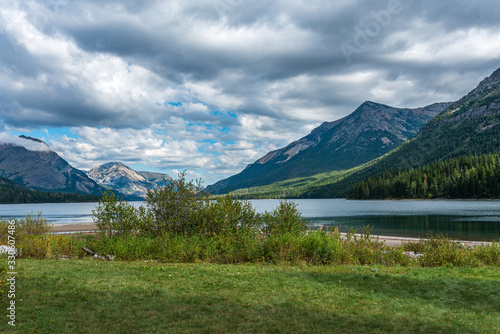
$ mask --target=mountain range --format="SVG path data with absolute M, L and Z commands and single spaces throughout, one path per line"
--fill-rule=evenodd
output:
M 52 150 L 42 141 L 31 137 L 21 136 L 22 140 L 27 141 L 27 146 L 32 142 L 40 144 L 38 149 L 34 150 L 30 150 L 23 146 L 7 143 L 0 143 L 0 176 L 13 181 L 29 189 L 57 193 L 68 193 L 98 195 L 105 190 L 83 172 L 74 168 L 65 160 Z
M 146 195 L 148 187 L 155 187 L 162 186 L 171 180 L 170 176 L 166 174 L 141 171 L 136 171 L 120 162 L 112 162 L 95 167 L 87 172 L 87 176 L 96 181 L 99 185 L 116 190 L 125 195 L 144 198 Z
M 147 187 L 158 187 L 171 180 L 170 175 L 151 172 L 137 172 L 119 162 L 114 162 L 98 166 L 86 173 L 73 167 L 49 147 L 45 142 L 32 137 L 20 136 L 15 143 L 0 143 L 0 202 L 5 203 L 46 202 L 96 201 L 104 191 L 110 190 L 120 197 L 130 200 L 140 200 L 146 196 Z
M 416 136 L 385 155 L 337 182 L 310 189 L 305 196 L 313 198 L 322 197 L 343 197 L 347 195 L 350 188 L 367 177 L 376 175 L 388 170 L 400 168 L 413 168 L 455 157 L 496 153 L 500 151 L 500 68 L 493 73 L 478 84 L 478 86 L 465 96 L 450 105 L 442 112 L 426 124 Z
M 410 109 L 406 108 L 396 108 L 374 102 L 368 101 L 359 106 L 352 114 L 336 121 L 323 123 L 308 135 L 280 149 L 270 152 L 237 174 L 208 187 L 208 190 L 216 194 L 224 193 L 242 188 L 267 185 L 279 181 L 301 177 L 305 177 L 325 172 L 346 170 L 362 164 L 381 156 L 417 134 L 421 127 L 425 125 L 428 121 L 448 107 L 451 103 L 436 103 L 423 108 Z
M 365 102 L 351 114 L 336 121 L 323 123 L 308 135 L 278 150 L 270 152 L 237 174 L 208 187 L 211 192 L 218 194 L 244 189 L 246 194 L 252 194 L 252 189 L 266 188 L 263 194 L 270 194 L 269 189 L 279 189 L 277 195 L 283 188 L 288 191 L 296 186 L 293 197 L 345 197 L 353 186 L 366 178 L 378 175 L 386 171 L 400 168 L 416 168 L 427 164 L 461 156 L 487 154 L 500 152 L 500 68 L 464 97 L 454 103 L 438 103 L 418 109 L 396 108 L 369 101 Z M 9 198 L 36 198 L 41 200 L 45 195 L 33 191 L 40 191 L 54 194 L 65 193 L 89 195 L 99 195 L 106 189 L 110 189 L 127 197 L 137 199 L 144 196 L 147 188 L 159 186 L 172 179 L 166 174 L 136 171 L 117 161 L 99 166 L 86 173 L 75 168 L 48 147 L 44 142 L 34 138 L 22 136 L 16 143 L 0 143 L 0 189 Z M 53 198 L 46 201 L 75 200 L 72 198 Z

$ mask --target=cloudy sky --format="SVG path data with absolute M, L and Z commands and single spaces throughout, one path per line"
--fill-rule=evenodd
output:
M 177 171 L 186 170 L 193 177 L 201 177 L 209 184 L 236 173 L 268 152 L 306 135 L 323 121 L 332 121 L 350 113 L 367 99 L 397 107 L 415 107 L 459 99 L 500 66 L 500 7 L 496 1 L 445 0 L 441 1 L 365 0 L 268 0 L 258 1 L 228 0 L 116 1 L 66 0 L 28 1 L 0 0 L 0 140 L 23 134 L 40 138 L 74 166 L 85 170 L 109 161 L 121 161 L 136 169 L 166 172 L 175 176 Z

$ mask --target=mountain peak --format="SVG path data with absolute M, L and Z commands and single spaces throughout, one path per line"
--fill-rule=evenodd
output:
M 495 71 L 488 77 L 481 81 L 477 87 L 476 90 L 482 90 L 487 88 L 493 85 L 500 83 L 500 68 Z
M 56 153 L 50 150 L 46 144 L 42 141 L 34 138 L 23 136 L 18 137 L 14 137 L 13 144 L 6 145 L 0 149 L 0 175 L 30 189 L 54 192 L 71 193 L 90 194 L 99 195 L 103 189 L 90 179 L 81 171 L 74 168 L 65 160 Z
M 121 162 L 109 162 L 97 167 L 106 168 L 111 168 L 116 166 L 117 167 L 121 167 L 129 169 L 131 168 L 127 166 Z
M 22 135 L 18 136 L 14 136 L 7 134 L 3 133 L 3 136 L 0 137 L 0 143 L 2 147 L 7 147 L 12 146 L 21 147 L 29 151 L 52 152 L 50 148 L 46 143 L 41 140 L 35 138 Z
M 95 167 L 86 173 L 88 176 L 99 184 L 103 186 L 117 190 L 124 194 L 139 197 L 145 197 L 150 184 L 155 187 L 164 185 L 164 180 L 169 180 L 171 179 L 169 175 L 160 173 L 136 171 L 121 162 L 111 162 Z
M 308 135 L 280 149 L 270 152 L 253 164 L 248 165 L 242 172 L 208 187 L 213 193 L 222 193 L 245 187 L 265 185 L 278 181 L 338 170 L 343 170 L 351 168 L 381 156 L 404 141 L 416 135 L 422 126 L 447 107 L 449 103 L 444 103 L 416 109 L 402 108 L 395 108 L 370 101 L 366 101 L 351 114 L 333 122 L 325 122 L 316 128 Z
M 381 106 L 385 106 L 385 105 L 378 103 L 376 103 L 372 101 L 365 101 L 355 110 L 364 110 L 368 108 L 370 108 L 370 109 L 374 107 Z

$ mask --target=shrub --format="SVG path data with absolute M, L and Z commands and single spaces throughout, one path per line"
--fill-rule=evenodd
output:
M 339 230 L 335 228 L 334 232 L 318 230 L 309 232 L 302 240 L 303 257 L 308 263 L 319 264 L 330 264 L 334 263 L 336 264 L 349 263 L 350 254 L 346 250 L 342 241 Z
M 268 234 L 266 235 L 291 233 L 297 235 L 307 231 L 307 224 L 297 209 L 297 204 L 285 200 L 280 202 L 279 206 L 270 213 L 266 211 L 263 216 L 263 220 L 265 225 L 264 231 Z
M 295 233 L 277 233 L 270 235 L 266 238 L 262 240 L 260 254 L 261 252 L 261 258 L 265 261 L 276 263 L 284 262 L 291 263 L 296 263 L 303 260 L 302 240 L 303 236 Z
M 164 232 L 187 233 L 191 233 L 196 232 L 199 213 L 203 208 L 205 202 L 208 196 L 202 190 L 201 181 L 192 182 L 194 181 L 187 182 L 185 178 L 185 173 L 180 173 L 178 179 L 170 182 L 165 182 L 164 187 L 160 187 L 155 189 L 148 189 L 147 198 L 148 223 L 145 227 L 147 235 L 158 235 Z
M 261 226 L 260 216 L 256 213 L 250 202 L 246 201 L 240 201 L 227 194 L 227 195 L 219 197 L 212 201 L 206 201 L 204 207 L 200 208 L 199 216 L 196 220 L 198 221 L 198 232 L 203 234 L 212 235 L 221 235 L 232 234 L 244 231 L 248 233 L 255 230 Z
M 8 230 L 8 221 L 4 220 L 0 220 L 0 243 L 2 243 L 6 241 L 7 240 Z
M 43 216 L 40 211 L 36 216 L 32 213 L 27 214 L 25 218 L 18 219 L 14 220 L 15 224 L 15 229 L 14 229 L 16 238 L 21 238 L 28 235 L 42 235 L 47 233 L 53 230 L 51 226 Z M 3 219 L 0 223 L 0 243 L 6 243 L 7 241 L 9 221 Z
M 96 210 L 92 210 L 94 222 L 99 230 L 100 231 L 110 236 L 115 235 L 130 235 L 135 231 L 139 231 L 142 227 L 145 214 L 144 208 L 138 209 L 123 200 L 117 200 L 115 194 L 108 192 L 104 192 Z
M 0 266 L 0 307 L 4 308 L 8 305 L 6 305 L 8 292 L 9 282 L 7 282 L 7 269 L 4 265 L 4 263 L 1 263 Z M 3 260 L 1 255 L 0 260 Z M 5 260 L 5 266 L 7 262 Z
M 63 255 L 70 257 L 81 257 L 87 254 L 82 251 L 82 248 L 85 244 L 84 240 L 75 235 L 70 236 L 68 235 L 59 235 L 49 234 L 47 235 L 31 235 L 22 237 L 19 244 L 22 249 L 21 257 L 26 258 L 35 258 L 39 259 L 50 258 L 57 258 Z
M 431 235 L 427 240 L 421 241 L 424 245 L 423 254 L 419 259 L 421 265 L 428 267 L 445 266 L 463 266 L 467 265 L 474 266 L 478 265 L 478 260 L 471 251 L 467 248 L 462 247 L 459 243 L 441 235 L 435 236 Z
M 480 260 L 483 264 L 487 265 L 500 266 L 500 242 L 492 242 L 491 244 L 479 246 L 472 249 L 472 252 L 476 258 Z
M 413 252 L 416 254 L 419 253 L 423 253 L 425 249 L 426 245 L 425 240 L 422 240 L 422 239 L 417 242 L 411 242 L 413 241 L 407 242 L 405 242 L 401 244 L 401 248 L 406 251 Z
M 173 180 L 169 183 L 165 182 L 164 187 L 148 190 L 146 207 L 137 208 L 122 200 L 118 201 L 114 194 L 104 193 L 102 198 L 93 214 L 96 225 L 100 231 L 109 236 L 118 236 L 139 235 L 155 237 L 166 233 L 183 234 L 223 235 L 239 232 L 243 230 L 249 233 L 260 226 L 261 221 L 250 203 L 246 201 L 239 201 L 229 195 L 219 197 L 214 200 L 209 200 L 207 194 L 201 191 L 200 183 L 187 182 L 182 172 L 177 180 Z

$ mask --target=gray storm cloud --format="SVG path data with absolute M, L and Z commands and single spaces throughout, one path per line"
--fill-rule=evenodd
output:
M 155 128 L 151 133 L 176 147 L 175 157 L 183 152 L 194 160 L 185 159 L 187 168 L 199 169 L 205 156 L 210 158 L 209 169 L 237 171 L 268 150 L 281 146 L 304 135 L 323 121 L 332 121 L 348 114 L 367 99 L 398 107 L 417 107 L 443 101 L 453 101 L 471 90 L 475 84 L 499 67 L 500 33 L 500 8 L 495 1 L 355 1 L 247 1 L 233 0 L 181 1 L 50 1 L 3 1 L 0 11 L 0 119 L 8 129 L 72 128 L 74 133 L 89 133 L 83 127 L 98 129 L 109 128 L 118 136 Z M 83 145 L 80 152 L 70 152 L 70 139 L 61 137 L 50 140 L 80 165 L 93 163 L 92 157 L 78 160 L 88 147 Z M 228 148 L 241 142 L 250 148 L 238 156 Z M 131 149 L 129 159 L 142 154 Z M 166 158 L 155 164 L 166 166 L 170 160 Z M 85 137 L 79 137 L 85 144 L 92 145 Z M 109 148 L 109 155 L 119 151 Z

